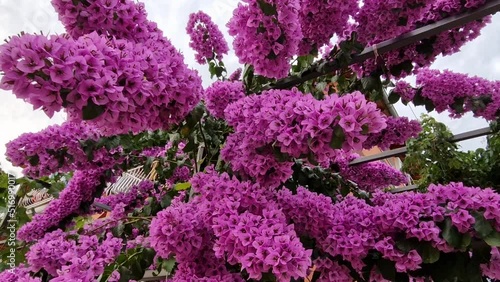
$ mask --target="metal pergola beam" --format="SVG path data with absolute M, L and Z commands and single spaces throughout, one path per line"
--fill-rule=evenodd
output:
M 103 210 L 108 211 L 112 211 L 112 208 L 108 205 L 101 203 L 97 202 L 93 202 L 95 203 L 92 203 L 92 205 Z
M 349 163 L 349 165 L 357 165 L 365 163 L 384 159 L 401 155 L 406 154 L 407 150 L 406 146 L 403 147 L 387 151 L 374 155 L 362 157 L 354 160 Z M 452 137 L 450 141 L 454 143 L 490 134 L 492 133 L 491 129 L 488 127 L 483 128 L 466 132 L 464 133 L 457 134 Z
M 452 16 L 431 24 L 422 27 L 392 39 L 387 40 L 372 46 L 366 48 L 359 54 L 353 56 L 350 64 L 359 63 L 371 58 L 375 58 L 375 54 L 383 54 L 409 45 L 438 34 L 445 31 L 460 27 L 466 24 L 493 14 L 500 11 L 500 0 L 491 0 L 486 3 L 480 8 L 458 15 Z M 322 70 L 318 69 L 318 64 L 314 65 L 300 76 L 292 76 L 284 78 L 271 85 L 269 89 L 287 89 L 307 81 L 332 72 L 340 68 L 333 62 L 328 62 L 322 66 Z
M 389 192 L 394 193 L 398 193 L 408 191 L 414 190 L 418 188 L 418 185 L 413 184 L 411 185 L 410 185 L 402 187 L 396 188 L 389 190 Z

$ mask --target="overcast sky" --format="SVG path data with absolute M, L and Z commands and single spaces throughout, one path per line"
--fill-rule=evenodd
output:
M 151 21 L 155 21 L 177 48 L 183 52 L 187 64 L 199 70 L 203 78 L 205 87 L 210 84 L 209 76 L 206 66 L 200 66 L 195 63 L 193 51 L 188 47 L 189 39 L 185 32 L 185 27 L 190 13 L 202 10 L 209 14 L 222 30 L 227 40 L 231 42 L 225 26 L 238 2 L 233 0 L 218 0 L 208 1 L 190 0 L 176 1 L 144 0 Z M 483 30 L 481 37 L 463 47 L 461 52 L 450 56 L 438 59 L 432 67 L 438 69 L 449 69 L 456 72 L 468 73 L 493 80 L 500 80 L 500 32 L 500 14 L 493 17 L 492 23 Z M 59 34 L 64 33 L 64 29 L 58 20 L 49 0 L 0 0 L 0 39 L 5 39 L 22 31 L 30 33 Z M 21 168 L 13 168 L 11 164 L 5 160 L 5 143 L 25 132 L 34 132 L 42 130 L 51 124 L 58 124 L 64 121 L 64 114 L 57 114 L 50 120 L 41 110 L 33 111 L 32 106 L 18 99 L 11 93 L 0 90 L 0 163 L 4 170 L 19 174 Z M 487 126 L 486 122 L 468 116 L 459 120 L 450 120 L 446 114 L 438 115 L 432 114 L 439 120 L 446 123 L 455 134 Z M 420 107 L 413 107 L 409 108 L 398 104 L 396 108 L 400 115 L 407 116 L 414 119 L 426 110 Z M 473 149 L 485 145 L 485 138 L 462 142 L 463 149 Z M 238 60 L 232 53 L 225 57 L 224 61 L 230 72 L 238 67 Z

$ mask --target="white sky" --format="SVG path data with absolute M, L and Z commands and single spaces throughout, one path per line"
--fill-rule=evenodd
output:
M 173 44 L 184 53 L 186 63 L 192 67 L 198 69 L 203 78 L 205 87 L 211 83 L 206 66 L 200 66 L 195 63 L 193 51 L 189 47 L 189 38 L 184 31 L 190 13 L 202 10 L 211 16 L 223 32 L 227 41 L 231 42 L 225 26 L 238 2 L 233 0 L 222 0 L 204 1 L 192 0 L 174 1 L 144 0 L 149 15 L 149 19 L 156 22 Z M 445 58 L 439 58 L 432 67 L 438 69 L 449 69 L 456 72 L 468 73 L 493 80 L 500 80 L 500 32 L 500 15 L 495 15 L 491 24 L 483 30 L 481 37 L 463 47 L 461 52 Z M 64 29 L 58 20 L 49 0 L 0 0 L 0 39 L 5 39 L 9 36 L 24 31 L 30 33 L 58 34 L 64 33 Z M 49 119 L 41 110 L 33 111 L 32 106 L 18 99 L 11 93 L 0 90 L 0 163 L 2 168 L 8 172 L 20 173 L 21 169 L 13 167 L 4 157 L 5 149 L 4 144 L 25 132 L 37 132 L 52 124 L 64 122 L 64 115 L 60 113 Z M 446 123 L 455 134 L 487 126 L 486 122 L 468 116 L 459 120 L 450 120 L 446 114 L 439 115 L 433 114 L 439 120 Z M 402 105 L 396 105 L 399 114 L 415 119 L 415 114 L 418 118 L 425 110 L 420 107 L 411 109 Z M 230 73 L 239 66 L 237 58 L 231 53 L 223 59 Z M 472 149 L 486 145 L 484 138 L 462 142 L 463 149 Z

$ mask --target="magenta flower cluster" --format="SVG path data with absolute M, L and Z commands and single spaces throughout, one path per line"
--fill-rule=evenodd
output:
M 380 132 L 375 134 L 370 135 L 363 145 L 364 149 L 369 149 L 376 146 L 383 150 L 389 149 L 393 146 L 404 145 L 407 140 L 411 138 L 416 138 L 422 130 L 421 126 L 419 122 L 415 120 L 410 120 L 406 117 L 393 117 L 391 116 L 386 118 L 387 127 Z
M 215 59 L 222 60 L 223 54 L 227 54 L 229 50 L 227 43 L 218 27 L 206 13 L 199 11 L 189 15 L 189 20 L 186 29 L 187 34 L 190 36 L 190 42 L 189 46 L 196 52 L 195 57 L 197 62 L 201 64 L 205 64 L 209 61 Z
M 157 158 L 164 157 L 166 152 L 166 150 L 164 146 L 156 146 L 154 147 L 146 148 L 141 151 L 139 155 L 141 156 L 148 157 Z
M 229 81 L 236 81 L 240 79 L 242 73 L 242 69 L 241 68 L 237 68 L 228 78 Z
M 475 76 L 471 77 L 465 74 L 455 73 L 448 70 L 440 71 L 441 70 L 422 69 L 417 72 L 416 88 L 411 87 L 408 83 L 401 81 L 397 83 L 394 91 L 402 97 L 404 101 L 408 102 L 413 100 L 418 91 L 422 97 L 431 101 L 437 112 L 449 111 L 451 117 L 457 118 L 463 115 L 463 113 L 472 111 L 476 117 L 482 117 L 488 120 L 495 120 L 500 114 L 500 81 L 491 81 Z M 455 106 L 456 102 L 464 104 L 462 106 Z M 460 88 L 455 86 L 460 84 Z
M 150 233 L 152 246 L 163 257 L 168 257 L 175 254 L 176 259 L 184 270 L 184 265 L 191 265 L 201 254 L 222 262 L 226 261 L 232 265 L 240 265 L 253 279 L 260 279 L 264 273 L 271 272 L 277 277 L 278 281 L 290 281 L 291 277 L 305 277 L 311 264 L 311 250 L 305 250 L 294 231 L 292 225 L 287 224 L 285 216 L 270 199 L 272 192 L 258 185 L 247 182 L 241 182 L 224 174 L 220 175 L 211 169 L 206 172 L 198 174 L 191 180 L 194 190 L 200 195 L 188 203 L 178 202 L 158 214 L 157 218 L 152 221 Z M 225 270 L 220 265 L 217 269 Z M 221 275 L 228 275 L 223 270 Z M 203 267 L 198 264 L 197 268 Z M 198 271 L 202 273 L 207 271 Z
M 162 211 L 153 220 L 150 227 L 151 244 L 159 256 L 164 258 L 168 258 L 175 254 L 176 261 L 180 263 L 187 261 L 196 256 L 209 244 L 210 234 L 203 217 L 200 217 L 203 207 L 193 202 L 185 204 L 173 205 Z
M 401 97 L 403 103 L 407 103 L 412 101 L 414 98 L 416 94 L 416 89 L 413 88 L 410 83 L 407 82 L 403 80 L 399 80 L 395 85 L 394 89 L 392 91 Z
M 358 188 L 369 192 L 375 192 L 381 190 L 381 189 L 390 187 L 391 185 L 396 186 L 408 183 L 408 177 L 399 170 L 384 162 L 378 161 L 360 164 L 358 165 L 348 165 L 348 161 L 351 161 L 359 156 L 356 154 L 353 154 L 342 160 L 339 157 L 336 161 L 340 168 L 340 175 L 344 178 L 354 182 L 358 185 Z
M 12 269 L 8 269 L 3 271 L 4 272 L 0 272 L 0 281 L 7 282 L 42 282 L 41 278 L 31 276 L 29 268 L 21 264 L 21 265 L 18 266 Z
M 87 203 L 93 200 L 95 191 L 97 187 L 105 183 L 100 182 L 103 180 L 102 170 L 90 170 L 86 171 L 76 171 L 64 190 L 60 193 L 58 198 L 51 201 L 43 212 L 34 215 L 31 221 L 23 225 L 17 232 L 17 238 L 20 240 L 30 242 L 43 237 L 46 232 L 57 228 L 61 221 L 70 216 L 81 212 L 80 208 L 83 203 Z
M 340 0 L 336 1 L 312 0 L 300 0 L 299 21 L 303 36 L 299 46 L 298 55 L 307 55 L 312 51 L 317 50 L 324 45 L 329 43 L 333 35 L 344 35 L 344 32 L 348 26 L 348 22 L 350 15 L 354 15 L 359 11 L 358 0 Z
M 460 232 L 475 236 L 473 212 L 481 212 L 496 230 L 500 232 L 500 217 L 494 212 L 500 201 L 500 196 L 490 189 L 470 188 L 457 183 L 445 185 L 430 185 L 428 194 L 411 192 L 400 194 L 376 193 L 370 202 L 350 196 L 333 203 L 331 198 L 311 192 L 300 186 L 295 194 L 284 187 L 278 191 L 248 182 L 241 182 L 224 174 L 220 175 L 210 169 L 205 173 L 197 174 L 192 180 L 193 189 L 200 194 L 188 203 L 181 201 L 161 212 L 151 225 L 151 244 L 164 257 L 174 256 L 179 259 L 182 269 L 187 265 L 203 267 L 192 263 L 202 254 L 225 260 L 231 265 L 241 265 L 252 278 L 260 279 L 262 274 L 269 271 L 276 275 L 279 281 L 289 281 L 292 276 L 304 277 L 310 264 L 310 251 L 304 250 L 297 236 L 306 236 L 316 240 L 318 249 L 334 257 L 339 256 L 361 274 L 364 264 L 363 260 L 370 252 L 377 251 L 386 259 L 393 261 L 398 272 L 406 272 L 419 269 L 424 260 L 417 250 L 401 251 L 396 245 L 401 238 L 413 239 L 430 244 L 441 252 L 454 252 L 459 251 L 446 242 L 437 223 L 447 220 Z M 349 271 L 337 262 L 324 259 L 315 260 L 322 281 L 334 281 L 326 277 L 349 277 Z M 491 269 L 493 273 L 495 267 L 492 263 L 483 265 L 483 269 Z M 196 275 L 207 272 L 200 270 Z M 228 270 L 219 265 L 218 269 Z M 380 274 L 375 269 L 373 275 Z
M 472 212 L 482 212 L 485 219 L 489 221 L 495 230 L 500 231 L 500 217 L 494 212 L 500 201 L 500 196 L 491 189 L 485 189 L 466 187 L 458 183 L 451 183 L 447 185 L 430 185 L 428 193 L 417 193 L 411 192 L 398 194 L 384 193 L 377 193 L 369 203 L 350 196 L 333 205 L 331 198 L 311 192 L 304 188 L 299 188 L 295 194 L 285 188 L 279 191 L 277 196 L 280 206 L 287 217 L 294 222 L 295 229 L 299 235 L 308 235 L 316 240 L 320 249 L 334 257 L 338 255 L 350 263 L 355 270 L 360 271 L 364 265 L 362 259 L 367 256 L 370 250 L 377 250 L 384 258 L 395 262 L 396 270 L 402 272 L 419 269 L 423 260 L 420 253 L 415 250 L 404 252 L 398 249 L 395 243 L 402 238 L 415 239 L 421 242 L 428 242 L 435 248 L 443 252 L 452 252 L 459 251 L 446 242 L 437 223 L 447 220 L 462 233 L 466 233 L 472 236 L 477 236 L 474 226 L 475 221 Z M 328 262 L 327 269 L 332 266 Z
M 92 159 L 89 158 L 81 144 L 80 141 L 92 141 L 96 142 L 101 137 L 95 127 L 82 123 L 67 122 L 60 125 L 53 125 L 37 133 L 25 133 L 6 144 L 6 156 L 13 165 L 23 167 L 23 173 L 28 176 L 36 178 L 49 175 L 56 172 L 69 172 L 75 170 L 106 169 L 110 169 L 123 161 L 121 154 L 120 146 L 109 150 L 103 147 L 92 150 Z
M 39 35 L 25 35 L 14 37 L 7 43 L 0 47 L 0 67 L 6 74 L 2 77 L 0 88 L 7 90 L 12 90 L 17 97 L 25 100 L 37 108 L 42 107 L 49 116 L 65 107 L 71 120 L 78 122 L 85 120 L 99 128 L 104 134 L 109 135 L 166 128 L 181 121 L 199 101 L 201 92 L 201 80 L 195 72 L 188 70 L 182 62 L 182 57 L 177 53 L 157 55 L 151 48 L 142 44 L 137 44 L 123 40 L 107 39 L 92 32 L 75 40 L 53 36 L 49 38 Z
M 168 183 L 173 184 L 181 182 L 186 182 L 192 177 L 192 173 L 191 169 L 187 166 L 179 166 L 181 167 L 176 167 L 173 172 L 172 176 L 168 179 Z
M 111 215 L 112 218 L 117 219 L 126 217 L 126 214 L 130 212 L 135 208 L 139 207 L 144 204 L 145 199 L 149 196 L 153 194 L 154 190 L 154 183 L 148 180 L 144 180 L 138 184 L 131 187 L 129 191 L 102 197 L 95 200 L 96 202 L 101 203 L 107 205 L 112 208 Z
M 330 161 L 337 153 L 331 145 L 332 140 L 340 141 L 337 149 L 342 148 L 347 151 L 362 149 L 363 143 L 369 135 L 380 132 L 386 125 L 384 116 L 377 108 L 375 103 L 368 102 L 362 94 L 357 92 L 340 97 L 333 95 L 323 100 L 317 100 L 310 94 L 305 95 L 297 90 L 268 90 L 259 95 L 248 96 L 226 107 L 225 117 L 229 125 L 234 127 L 235 132 L 228 137 L 226 145 L 221 151 L 224 160 L 230 162 L 233 171 L 240 172 L 257 180 L 258 182 L 276 186 L 291 176 L 291 165 L 289 157 L 298 158 L 303 158 L 312 154 L 318 162 L 328 165 Z M 286 156 L 288 161 L 280 162 L 276 161 L 276 152 Z
M 167 152 L 171 150 L 175 150 L 175 154 L 176 158 L 185 158 L 186 154 L 183 150 L 186 144 L 184 141 L 179 142 L 175 147 L 173 142 L 169 141 L 165 146 L 157 146 L 146 148 L 145 148 L 140 152 L 138 154 L 143 157 L 161 158 L 166 156 Z
M 286 76 L 290 68 L 290 60 L 298 51 L 298 45 L 302 37 L 301 28 L 298 19 L 300 7 L 299 0 L 244 0 L 245 4 L 239 3 L 237 8 L 233 11 L 233 16 L 226 26 L 229 28 L 229 34 L 234 37 L 233 48 L 241 64 L 250 64 L 255 68 L 255 73 L 272 78 L 281 78 Z
M 449 0 L 436 1 L 424 0 L 413 0 L 409 1 L 399 0 L 382 2 L 375 0 L 363 1 L 363 6 L 354 18 L 358 24 L 352 29 L 358 33 L 360 41 L 369 45 L 373 45 L 423 26 L 433 23 L 447 17 L 463 13 L 469 10 L 477 8 L 484 4 L 486 0 L 473 0 L 469 1 Z M 403 63 L 412 63 L 415 69 L 429 66 L 438 55 L 448 55 L 457 52 L 463 45 L 479 36 L 481 30 L 492 18 L 488 16 L 479 21 L 470 22 L 461 27 L 443 32 L 432 38 L 424 40 L 385 54 L 378 58 L 366 60 L 358 70 L 361 74 L 368 74 L 378 68 L 381 64 L 385 64 L 389 69 Z M 399 77 L 411 74 L 403 69 Z
M 389 1 L 369 0 L 365 0 L 362 7 L 358 13 L 352 14 L 356 23 L 355 29 L 358 34 L 358 39 L 362 42 L 371 45 L 397 36 L 415 29 L 416 22 L 418 22 L 427 11 L 434 1 L 430 0 L 395 0 Z
M 84 1 L 51 0 L 52 4 L 59 16 L 60 20 L 68 32 L 74 39 L 89 33 L 96 32 L 101 35 L 139 42 L 144 42 L 153 37 L 163 38 L 161 31 L 156 26 L 156 24 L 147 20 L 147 14 L 143 3 L 137 3 L 131 0 L 100 0 L 88 2 Z
M 341 282 L 342 281 L 349 282 L 353 280 L 350 274 L 350 270 L 346 266 L 340 265 L 335 261 L 333 261 L 327 258 L 319 258 L 314 261 L 314 265 L 316 266 L 316 271 L 320 272 L 320 275 L 317 281 L 320 282 L 328 282 L 337 281 Z
M 51 281 L 78 281 L 89 282 L 93 281 L 104 272 L 104 268 L 109 264 L 113 262 L 120 253 L 122 248 L 122 239 L 114 238 L 110 232 L 101 240 L 95 235 L 90 236 L 80 235 L 77 240 L 67 238 L 67 234 L 61 230 L 57 230 L 47 234 L 35 243 L 26 254 L 27 261 L 31 271 L 36 272 L 44 268 L 53 278 Z
M 500 252 L 499 247 L 493 247 L 491 251 L 491 258 L 490 263 L 481 265 L 481 269 L 486 276 L 491 278 L 494 279 L 500 279 Z
M 230 273 L 226 267 L 225 260 L 221 258 L 217 258 L 212 250 L 208 249 L 204 249 L 201 253 L 187 262 L 182 262 L 177 265 L 177 269 L 173 277 L 167 281 L 176 282 L 196 281 L 207 282 L 243 282 L 248 280 L 243 279 L 240 273 Z
M 206 107 L 212 116 L 220 119 L 224 119 L 224 111 L 228 105 L 244 97 L 245 97 L 244 86 L 242 82 L 238 81 L 231 82 L 229 81 L 217 81 L 205 90 L 203 99 L 204 99 Z

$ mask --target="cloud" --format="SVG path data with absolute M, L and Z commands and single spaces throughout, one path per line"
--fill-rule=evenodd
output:
M 144 0 L 151 21 L 155 21 L 165 34 L 180 51 L 184 54 L 186 63 L 191 67 L 198 70 L 203 79 L 206 88 L 211 82 L 207 66 L 201 66 L 195 63 L 193 51 L 189 47 L 189 38 L 184 31 L 190 13 L 203 10 L 218 24 L 230 46 L 232 41 L 225 26 L 239 2 L 232 0 L 202 1 L 195 0 L 173 1 L 164 1 Z M 500 79 L 500 56 L 496 51 L 496 47 L 500 45 L 500 14 L 493 18 L 492 23 L 484 29 L 481 37 L 463 47 L 462 52 L 448 57 L 438 59 L 433 67 L 440 69 L 448 68 L 454 71 L 468 73 L 490 79 Z M 22 31 L 31 33 L 58 34 L 64 33 L 64 29 L 58 21 L 57 16 L 49 1 L 29 0 L 0 0 L 0 38 L 5 39 Z M 10 93 L 0 90 L 0 162 L 3 169 L 20 173 L 20 168 L 14 168 L 4 159 L 5 148 L 3 144 L 25 132 L 35 132 L 55 123 L 60 123 L 64 121 L 64 113 L 56 114 L 54 118 L 50 120 L 41 110 L 33 111 L 31 105 L 17 99 Z M 458 120 L 451 120 L 445 115 L 437 115 L 438 119 L 448 124 L 454 132 L 461 132 L 485 126 L 486 122 L 469 117 Z M 240 66 L 234 53 L 230 53 L 223 59 L 230 73 Z M 401 115 L 416 118 L 409 108 L 398 105 L 397 109 Z M 484 142 L 474 141 L 466 147 L 484 146 Z M 423 110 L 415 108 L 415 113 L 418 117 Z

